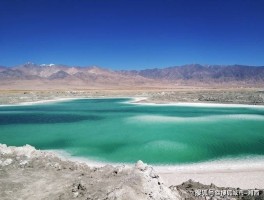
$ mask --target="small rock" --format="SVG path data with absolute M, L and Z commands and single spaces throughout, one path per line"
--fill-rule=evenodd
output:
M 79 189 L 77 190 L 86 190 L 85 186 L 80 183 L 79 183 L 77 188 Z
M 138 160 L 135 166 L 135 168 L 141 170 L 141 171 L 145 171 L 147 167 L 147 164 L 143 163 L 140 159 L 139 162 Z
M 21 166 L 25 165 L 29 162 L 26 160 L 22 161 L 18 164 Z
M 76 198 L 78 197 L 79 193 L 80 192 L 73 192 L 73 197 Z
M 6 166 L 11 164 L 13 161 L 12 159 L 6 159 L 5 161 L 1 163 L 2 166 Z

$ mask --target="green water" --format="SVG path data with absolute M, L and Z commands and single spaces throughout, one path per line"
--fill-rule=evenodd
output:
M 18 146 L 29 144 L 39 149 L 51 149 L 64 150 L 75 156 L 79 156 L 99 161 L 114 162 L 134 162 L 140 159 L 147 163 L 158 164 L 169 164 L 192 163 L 225 158 L 241 158 L 245 156 L 251 156 L 264 155 L 264 108 L 228 107 L 201 107 L 179 106 L 159 106 L 137 105 L 126 103 L 127 99 L 80 99 L 71 101 L 25 106 L 16 106 L 0 107 L 0 143 Z

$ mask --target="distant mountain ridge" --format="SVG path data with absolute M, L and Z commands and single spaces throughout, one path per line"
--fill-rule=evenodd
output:
M 17 86 L 20 88 L 36 88 L 38 87 L 51 89 L 56 88 L 86 88 L 121 87 L 119 88 L 126 87 L 137 85 L 146 85 L 154 83 L 156 81 L 137 75 L 127 75 L 119 72 L 106 69 L 94 66 L 86 67 L 71 66 L 50 64 L 48 65 L 40 65 L 32 63 L 28 63 L 13 67 L 0 67 L 0 82 L 2 87 L 9 88 L 18 88 L 13 86 Z
M 149 69 L 137 71 L 137 72 L 133 71 L 132 73 L 148 78 L 162 80 L 170 80 L 168 81 L 182 80 L 205 81 L 205 82 L 218 81 L 259 81 L 264 82 L 264 66 L 257 67 L 255 66 L 233 65 L 208 65 L 190 64 L 192 65 L 187 65 L 157 69 Z
M 116 72 L 105 69 L 93 66 L 94 67 L 74 67 L 63 65 L 54 65 L 56 64 L 50 65 L 39 65 L 32 63 L 29 63 L 25 64 L 13 67 L 4 67 L 0 68 L 0 77 L 9 79 L 10 78 L 17 78 L 26 79 L 30 78 L 41 79 L 63 79 L 69 77 L 73 77 L 85 79 L 89 79 L 93 76 L 99 76 L 96 78 L 102 77 L 108 75 L 108 76 L 115 75 L 115 73 Z M 79 76 L 82 75 L 84 76 Z
M 185 83 L 194 84 L 198 83 L 211 84 L 211 83 L 218 84 L 230 83 L 247 84 L 264 84 L 264 66 L 255 67 L 257 66 L 229 65 L 204 65 L 194 64 L 163 68 L 159 68 L 139 70 L 116 70 L 116 71 L 94 66 L 86 67 L 71 66 L 51 64 L 44 64 L 40 65 L 32 63 L 27 63 L 25 64 L 13 67 L 6 67 L 0 66 L 0 82 L 6 84 L 13 84 L 34 81 L 40 85 L 42 84 L 68 86 L 66 85 L 85 86 L 100 86 L 104 87 L 115 86 L 151 86 L 154 84 L 165 84 Z

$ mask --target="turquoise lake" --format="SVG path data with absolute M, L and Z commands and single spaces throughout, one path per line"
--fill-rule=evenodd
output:
M 52 103 L 18 106 L 6 106 L 0 107 L 0 143 L 17 146 L 28 144 L 44 150 L 64 150 L 73 156 L 86 158 L 97 161 L 110 162 L 134 163 L 138 160 L 153 164 L 173 164 L 194 163 L 227 158 L 242 158 L 246 156 L 253 156 L 264 155 L 264 107 L 216 107 L 164 106 L 138 105 L 127 103 L 131 99 L 117 98 L 115 99 L 82 99 Z

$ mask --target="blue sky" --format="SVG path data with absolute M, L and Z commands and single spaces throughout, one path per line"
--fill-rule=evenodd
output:
M 173 66 L 193 63 L 208 64 L 231 64 L 264 65 L 264 0 L 132 0 L 7 0 L 0 0 L 0 65 L 11 66 L 21 64 L 29 61 L 40 64 L 49 63 L 86 66 L 95 65 L 115 69 L 136 69 Z

